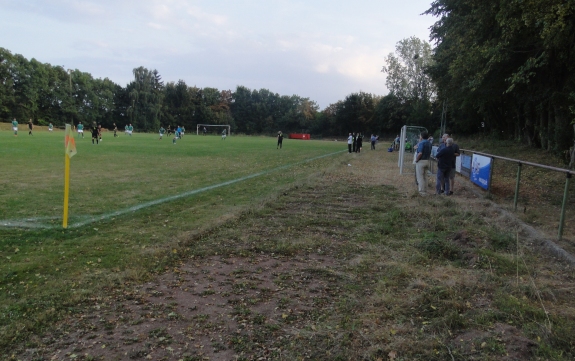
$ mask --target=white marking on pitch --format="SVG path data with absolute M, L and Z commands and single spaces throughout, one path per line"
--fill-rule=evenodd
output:
M 266 171 L 263 171 L 239 178 L 214 185 L 209 186 L 186 192 L 176 195 L 144 203 L 122 210 L 97 216 L 83 216 L 86 220 L 74 223 L 68 225 L 68 229 L 81 227 L 94 222 L 105 220 L 145 208 L 179 199 L 214 189 L 243 181 L 271 173 L 294 166 L 341 153 L 347 151 L 341 151 L 312 158 Z M 34 223 L 42 218 L 27 218 L 18 220 L 0 220 L 0 227 L 17 228 L 44 229 L 50 229 L 61 228 L 61 226 Z M 49 217 L 41 217 L 44 219 L 57 219 L 61 220 L 61 218 Z

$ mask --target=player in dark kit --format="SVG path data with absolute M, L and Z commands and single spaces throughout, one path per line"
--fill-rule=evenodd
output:
M 93 126 L 92 131 L 92 144 L 94 144 L 94 139 L 96 142 L 96 144 L 99 144 L 99 131 L 97 126 Z
M 281 149 L 282 147 L 283 139 L 283 135 L 281 131 L 279 131 L 277 137 L 277 149 Z

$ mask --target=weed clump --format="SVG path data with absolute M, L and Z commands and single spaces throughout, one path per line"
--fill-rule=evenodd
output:
M 427 238 L 418 243 L 416 247 L 430 257 L 436 259 L 446 259 L 452 261 L 459 260 L 457 259 L 461 258 L 462 250 L 457 246 L 449 241 L 436 238 Z

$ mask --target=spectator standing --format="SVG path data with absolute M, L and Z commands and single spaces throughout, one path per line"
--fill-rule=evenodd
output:
M 438 152 L 444 148 L 445 148 L 446 144 L 445 143 L 447 139 L 449 136 L 449 134 L 443 134 L 439 143 L 439 145 L 437 151 Z M 444 185 L 445 184 L 441 183 L 440 193 L 443 193 L 444 191 Z
M 442 194 L 449 195 L 449 177 L 455 157 L 454 153 L 453 144 L 453 138 L 447 138 L 444 147 L 438 150 L 436 157 L 438 160 L 438 166 L 436 188 L 436 194 Z M 443 189 L 441 188 L 443 183 Z
M 461 155 L 460 154 L 460 150 L 459 146 L 455 143 L 453 143 L 452 146 L 454 150 L 454 156 L 452 164 L 452 169 L 451 169 L 449 177 L 450 181 L 450 189 L 449 194 L 453 196 L 454 185 L 454 181 L 456 173 L 456 158 Z
M 395 151 L 398 151 L 400 146 L 400 139 L 399 135 L 397 135 L 394 141 L 394 145 Z
M 423 196 L 427 196 L 427 172 L 429 169 L 429 161 L 431 154 L 432 146 L 428 139 L 429 136 L 427 132 L 422 132 L 420 135 L 420 140 L 418 144 L 416 156 L 415 160 L 416 166 L 416 175 L 418 187 L 419 194 Z
M 362 148 L 363 137 L 361 133 L 359 133 L 357 134 L 356 145 L 356 152 L 359 153 L 361 152 Z
M 351 153 L 352 153 L 352 149 L 353 139 L 352 133 L 349 133 L 347 144 L 348 144 L 348 152 Z
M 357 139 L 357 135 L 356 133 L 352 133 L 352 152 L 356 153 Z

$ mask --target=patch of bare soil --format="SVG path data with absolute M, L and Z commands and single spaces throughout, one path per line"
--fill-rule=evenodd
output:
M 412 175 L 399 176 L 395 154 L 380 150 L 342 156 L 329 170 L 279 195 L 276 200 L 221 227 L 188 240 L 189 255 L 148 284 L 119 286 L 92 300 L 67 319 L 15 349 L 12 359 L 27 360 L 366 360 L 508 360 L 563 359 L 550 351 L 539 358 L 543 341 L 567 355 L 574 330 L 559 320 L 574 320 L 575 309 L 571 301 L 575 288 L 575 278 L 570 268 L 541 252 L 534 236 L 522 231 L 518 222 L 489 201 L 480 198 L 466 185 L 457 184 L 455 197 L 418 196 Z M 495 240 L 490 231 L 507 230 L 519 237 L 524 265 L 515 264 L 506 238 Z M 551 319 L 553 327 L 538 327 Z
M 112 295 L 94 300 L 95 304 L 84 313 L 60 326 L 60 331 L 44 336 L 45 348 L 27 349 L 24 355 L 32 359 L 39 356 L 49 359 L 87 359 L 218 360 L 233 360 L 244 349 L 248 348 L 253 359 L 281 358 L 283 343 L 301 337 L 299 329 L 312 326 L 316 307 L 333 308 L 335 288 L 326 280 L 316 277 L 317 273 L 330 272 L 339 262 L 332 258 L 313 255 L 291 258 L 262 255 L 248 259 L 239 257 L 227 258 L 217 256 L 190 261 L 157 278 L 154 282 L 144 284 L 130 290 L 115 289 Z
M 535 342 L 523 336 L 520 330 L 513 326 L 497 323 L 492 330 L 486 331 L 472 330 L 455 336 L 449 343 L 448 351 L 454 350 L 458 350 L 459 355 L 463 356 L 466 360 L 480 360 L 484 358 L 482 350 L 497 354 L 499 352 L 498 360 L 529 360 L 533 354 L 534 349 L 537 345 Z

